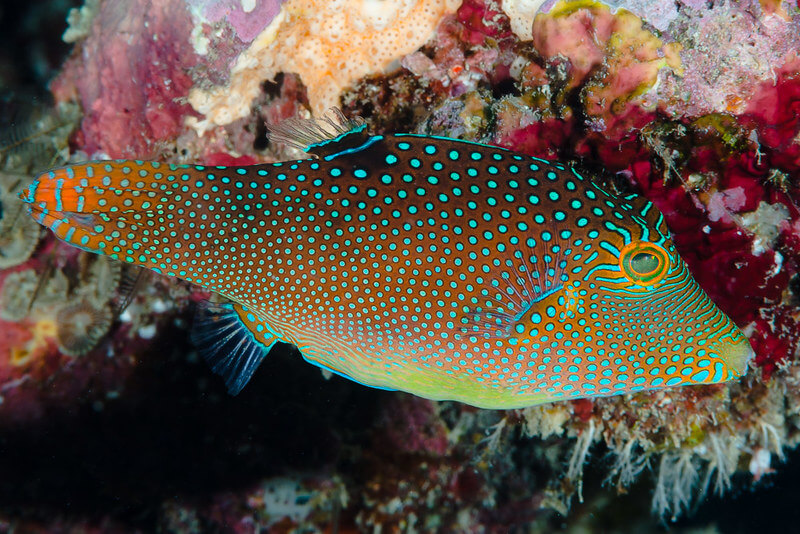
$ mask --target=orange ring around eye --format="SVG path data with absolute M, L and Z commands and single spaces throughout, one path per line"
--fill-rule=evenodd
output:
M 670 258 L 667 252 L 661 247 L 653 243 L 642 241 L 637 241 L 628 244 L 620 251 L 619 264 L 622 273 L 633 283 L 640 286 L 651 286 L 656 285 L 662 281 L 669 270 Z

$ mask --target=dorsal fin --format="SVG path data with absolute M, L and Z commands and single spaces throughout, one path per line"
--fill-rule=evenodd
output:
M 329 160 L 338 155 L 359 150 L 374 142 L 367 130 L 364 120 L 358 116 L 348 119 L 340 109 L 334 107 L 329 110 L 327 114 L 318 119 L 304 119 L 294 118 L 286 120 L 277 125 L 269 125 L 269 138 L 271 142 L 284 144 L 298 149 L 318 157 L 324 157 Z

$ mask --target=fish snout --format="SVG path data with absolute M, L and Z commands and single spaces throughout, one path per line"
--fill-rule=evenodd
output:
M 34 200 L 37 187 L 37 182 L 34 182 L 24 189 L 18 193 L 18 197 L 25 203 L 32 203 Z
M 723 343 L 718 348 L 720 357 L 725 363 L 728 369 L 728 375 L 727 380 L 740 378 L 746 374 L 750 361 L 754 359 L 755 354 L 748 340 L 744 335 L 739 335 L 735 341 Z

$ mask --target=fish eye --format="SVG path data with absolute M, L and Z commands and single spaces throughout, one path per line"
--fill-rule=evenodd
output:
M 636 241 L 624 246 L 620 254 L 619 263 L 622 272 L 630 282 L 642 286 L 654 286 L 663 280 L 669 270 L 670 258 L 667 252 L 661 247 L 653 243 L 642 241 Z

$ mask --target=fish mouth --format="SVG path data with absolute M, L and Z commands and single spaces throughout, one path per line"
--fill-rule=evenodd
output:
M 739 341 L 732 343 L 727 343 L 718 348 L 719 354 L 728 368 L 729 374 L 729 379 L 738 379 L 745 375 L 749 366 L 750 361 L 754 358 L 755 354 L 746 337 L 742 336 Z

